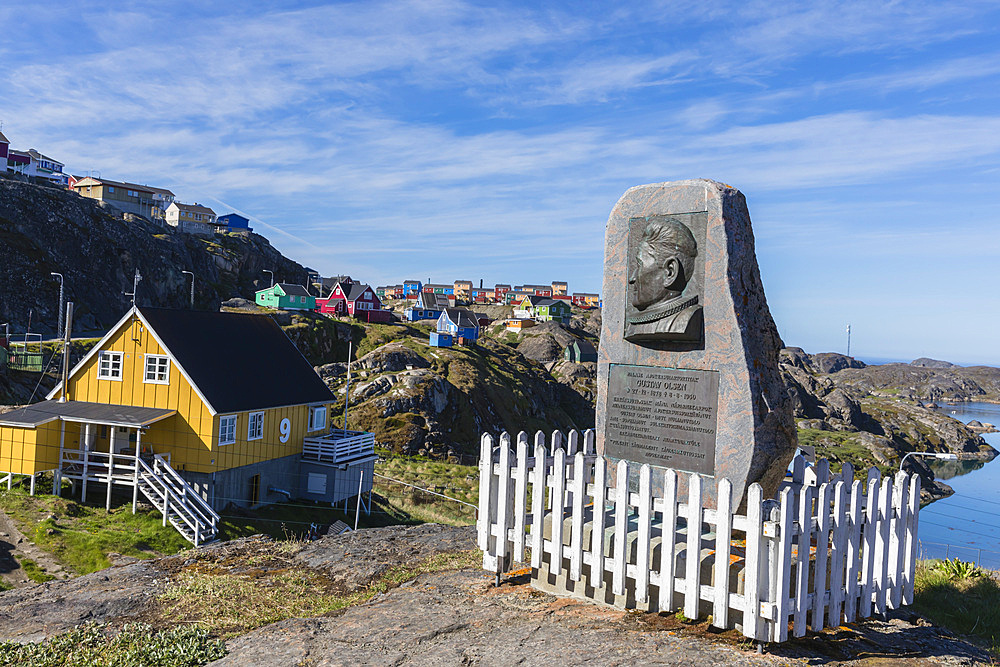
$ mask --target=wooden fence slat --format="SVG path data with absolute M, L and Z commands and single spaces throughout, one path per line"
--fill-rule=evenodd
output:
M 919 511 L 921 480 L 916 474 L 910 476 L 909 503 L 905 536 L 905 552 L 903 594 L 903 603 L 908 605 L 913 603 L 915 571 L 915 565 L 917 557 L 917 532 Z
M 649 464 L 643 464 L 640 469 L 639 478 L 639 504 L 638 509 L 636 574 L 635 593 L 637 602 L 644 603 L 648 601 L 649 587 L 650 559 L 649 553 L 651 544 L 651 511 L 652 507 L 651 484 L 651 470 Z
M 865 524 L 863 530 L 862 572 L 861 579 L 862 583 L 858 614 L 862 618 L 870 617 L 873 600 L 875 558 L 876 546 L 877 519 L 879 502 L 880 472 L 873 467 L 869 469 L 866 485 L 867 493 L 865 499 Z
M 829 461 L 826 459 L 822 459 L 816 464 L 815 468 L 817 480 L 817 485 L 821 485 L 830 481 Z
M 666 469 L 664 473 L 663 488 L 663 505 L 661 527 L 661 548 L 659 572 L 659 610 L 665 612 L 671 612 L 677 609 L 674 605 L 675 577 L 675 552 L 677 517 L 677 472 L 672 469 Z
M 515 466 L 514 513 L 513 538 L 513 559 L 518 562 L 524 562 L 525 540 L 525 531 L 528 472 L 527 461 L 528 445 L 527 436 L 523 431 L 518 434 Z
M 557 576 L 562 573 L 564 511 L 566 478 L 565 449 L 559 448 L 554 450 L 554 460 L 552 476 L 552 495 L 551 534 L 552 558 L 550 571 Z
M 479 467 L 480 472 L 479 479 L 479 497 L 481 502 L 491 497 L 492 467 L 492 437 L 488 434 L 482 434 L 481 441 Z M 487 507 L 487 511 L 480 513 L 477 523 L 478 543 L 479 548 L 484 551 L 484 559 L 490 552 L 488 540 L 491 533 L 491 524 L 494 514 L 491 508 Z
M 545 501 L 548 472 L 548 462 L 543 436 L 542 443 L 538 444 L 537 433 L 534 453 L 534 468 L 532 472 L 532 502 L 531 545 L 531 567 L 537 569 L 541 567 L 543 558 Z
M 564 434 L 558 430 L 554 430 L 551 434 L 551 447 L 553 456 L 557 450 L 565 450 L 565 441 Z
M 747 522 L 745 567 L 743 635 L 759 641 L 766 641 L 765 631 L 766 627 L 762 618 L 760 608 L 762 579 L 761 574 L 763 530 L 763 505 L 762 490 L 759 484 L 754 483 L 749 486 L 747 502 Z
M 572 581 L 580 581 L 582 573 L 583 547 L 584 502 L 587 477 L 587 468 L 582 451 L 575 454 L 572 504 L 570 566 L 570 577 Z M 571 446 L 575 446 L 571 437 Z
M 843 480 L 839 480 L 834 488 L 834 497 L 833 538 L 831 546 L 830 571 L 830 600 L 828 616 L 828 621 L 831 626 L 839 626 L 841 621 L 844 593 L 844 579 L 845 559 L 847 548 L 847 518 L 846 485 Z
M 892 510 L 892 478 L 887 475 L 882 481 L 879 498 L 878 521 L 876 536 L 876 546 L 874 575 L 875 581 L 875 604 L 877 612 L 883 615 L 886 611 L 887 590 L 888 584 L 889 544 Z
M 817 522 L 817 532 L 814 577 L 814 596 L 811 629 L 816 632 L 820 631 L 824 628 L 825 608 L 825 599 L 827 590 L 828 557 L 830 518 L 830 498 L 832 489 L 828 483 L 822 482 L 818 489 L 816 510 Z M 818 470 L 817 480 L 823 479 Z
M 569 431 L 567 452 L 569 456 L 574 456 L 581 449 L 579 448 L 580 434 L 575 428 Z
M 686 562 L 684 614 L 691 619 L 697 619 L 699 615 L 700 587 L 700 568 L 702 520 L 702 478 L 696 474 L 690 474 L 688 478 L 687 531 Z
M 795 508 L 794 499 L 795 495 L 792 488 L 785 488 L 780 495 L 780 511 L 777 558 L 776 585 L 776 596 L 773 601 L 776 605 L 776 617 L 773 636 L 775 641 L 786 641 L 788 632 L 789 600 L 789 586 L 791 575 L 791 546 L 794 529 L 794 512 Z
M 890 535 L 890 553 L 889 564 L 890 588 L 887 601 L 890 607 L 894 609 L 898 608 L 902 602 L 903 584 L 903 565 L 905 557 L 905 532 L 909 502 L 908 497 L 908 473 L 900 470 L 895 476 L 893 487 L 893 504 L 892 523 Z
M 858 605 L 860 559 L 859 555 L 861 535 L 863 502 L 863 484 L 858 480 L 852 480 L 851 485 L 849 521 L 849 534 L 847 546 L 845 619 L 848 623 L 856 621 Z
M 713 625 L 724 630 L 728 627 L 729 607 L 729 579 L 732 525 L 732 484 L 727 478 L 723 478 L 718 482 L 717 489 L 715 544 L 715 562 L 713 587 L 714 591 L 713 610 Z
M 623 595 L 625 591 L 625 577 L 627 561 L 627 518 L 629 510 L 628 495 L 628 462 L 620 460 L 617 466 L 615 497 L 613 572 L 613 584 L 612 588 L 615 595 Z
M 584 433 L 584 453 L 587 455 L 596 455 L 596 438 L 594 429 L 587 429 Z
M 604 551 L 605 547 L 606 507 L 606 500 L 605 491 L 607 487 L 606 460 L 602 455 L 596 459 L 593 486 L 594 491 L 593 498 L 593 523 L 591 535 L 591 586 L 596 589 L 602 584 L 605 571 Z
M 502 432 L 500 440 L 500 446 L 499 467 L 497 485 L 497 534 L 496 551 L 498 562 L 498 571 L 506 566 L 509 539 L 508 530 L 512 513 L 511 495 L 511 484 L 510 437 L 507 432 Z
M 813 486 L 803 486 L 799 499 L 799 510 L 798 519 L 800 530 L 797 542 L 797 559 L 793 632 L 794 637 L 803 637 L 807 631 L 806 620 L 808 609 L 808 599 L 810 564 L 810 553 L 812 537 L 812 507 L 815 490 Z

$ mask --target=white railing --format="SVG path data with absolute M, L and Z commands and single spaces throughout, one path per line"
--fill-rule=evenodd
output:
M 374 455 L 374 434 L 366 432 L 354 431 L 335 431 L 319 437 L 303 439 L 303 458 L 321 462 L 344 463 L 365 455 Z
M 833 477 L 825 460 L 813 467 L 797 456 L 776 500 L 765 499 L 758 483 L 748 489 L 745 516 L 731 512 L 732 484 L 726 479 L 717 480 L 718 509 L 706 507 L 703 489 L 710 478 L 621 461 L 610 471 L 604 458 L 593 454 L 593 433 L 587 432 L 580 450 L 578 433 L 554 433 L 549 448 L 543 433 L 537 432 L 533 449 L 522 431 L 512 452 L 508 433 L 502 434 L 497 452 L 491 435 L 483 435 L 481 448 L 478 538 L 484 569 L 499 573 L 528 556 L 535 575 L 541 567 L 569 582 L 584 582 L 573 590 L 604 601 L 609 593 L 625 605 L 666 612 L 681 610 L 691 619 L 712 615 L 712 624 L 723 629 L 736 628 L 757 641 L 785 641 L 790 633 L 804 637 L 807 627 L 815 631 L 912 603 L 920 478 L 903 472 L 883 479 L 873 467 L 864 481 L 855 480 L 849 463 Z M 638 470 L 638 492 L 629 491 L 629 475 Z M 687 479 L 687 498 L 678 495 L 681 474 Z
M 196 546 L 217 536 L 220 517 L 202 497 L 172 468 L 164 457 L 155 454 L 151 465 L 140 457 L 130 454 L 82 450 L 63 450 L 59 471 L 60 477 L 82 480 L 81 500 L 86 501 L 87 482 L 93 481 L 108 484 L 107 504 L 110 509 L 110 488 L 112 484 L 133 488 L 133 507 L 140 491 L 162 513 L 164 526 L 169 523 Z

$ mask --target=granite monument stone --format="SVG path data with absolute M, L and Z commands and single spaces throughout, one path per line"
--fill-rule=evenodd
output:
M 611 212 L 606 232 L 601 341 L 598 360 L 597 449 L 612 461 L 620 459 L 729 479 L 733 484 L 735 510 L 751 482 L 761 482 L 766 494 L 774 493 L 795 450 L 797 439 L 791 408 L 778 369 L 779 351 L 783 346 L 766 303 L 755 255 L 754 240 L 745 200 L 739 191 L 711 180 L 693 180 L 637 186 L 626 192 Z

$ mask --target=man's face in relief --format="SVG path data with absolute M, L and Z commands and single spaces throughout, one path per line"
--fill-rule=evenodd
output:
M 674 296 L 670 288 L 676 280 L 678 260 L 673 257 L 665 258 L 656 256 L 651 245 L 644 239 L 640 244 L 636 257 L 636 263 L 629 281 L 633 288 L 632 303 L 638 310 L 643 310 L 652 305 Z

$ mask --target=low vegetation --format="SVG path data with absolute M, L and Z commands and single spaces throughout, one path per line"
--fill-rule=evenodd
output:
M 996 581 L 997 573 L 987 572 L 971 564 L 954 559 L 941 561 L 920 561 L 916 568 L 914 608 L 933 621 L 948 628 L 955 633 L 972 638 L 985 644 L 996 657 L 1000 659 L 1000 584 Z
M 237 637 L 256 628 L 290 618 L 328 615 L 365 601 L 421 574 L 475 566 L 477 552 L 472 551 L 441 554 L 417 563 L 391 568 L 363 589 L 346 592 L 320 572 L 296 564 L 292 557 L 304 542 L 265 542 L 253 549 L 248 558 L 230 559 L 220 563 L 195 562 L 185 567 L 157 600 L 158 607 L 153 615 L 159 622 L 192 624 L 207 629 L 212 636 Z
M 844 462 L 848 462 L 853 466 L 856 479 L 865 479 L 869 467 L 877 467 L 883 475 L 890 474 L 894 472 L 891 468 L 877 463 L 874 458 L 870 449 L 858 440 L 855 433 L 840 431 L 832 431 L 804 428 L 798 428 L 798 441 L 799 445 L 815 447 L 816 459 L 829 459 L 831 472 L 839 473 Z
M 225 642 L 214 638 L 203 628 L 183 625 L 167 630 L 158 631 L 146 624 L 127 624 L 121 627 L 106 625 L 86 625 L 39 643 L 0 642 L 0 666 L 23 667 L 83 667 L 97 665 L 112 667 L 131 667 L 137 665 L 148 667 L 191 667 L 205 664 L 226 656 Z
M 475 509 L 464 504 L 476 505 L 478 497 L 478 467 L 429 460 L 423 457 L 400 457 L 388 458 L 376 466 L 376 474 L 383 476 L 375 478 L 376 492 L 395 508 L 420 522 L 434 522 L 455 525 L 469 525 L 475 521 Z M 462 502 L 456 502 L 410 487 L 390 481 L 395 480 L 420 487 Z
M 13 490 L 0 490 L 0 509 L 13 519 L 18 528 L 35 544 L 51 554 L 67 569 L 78 574 L 84 574 L 102 569 L 110 565 L 107 555 L 112 552 L 142 558 L 175 553 L 189 545 L 171 526 L 163 527 L 160 514 L 152 510 L 131 514 L 131 503 L 117 496 L 109 513 L 103 505 L 81 504 L 72 499 L 43 494 L 29 496 L 26 490 L 16 486 Z M 22 559 L 21 565 L 28 577 L 34 581 L 44 581 L 52 577 L 31 560 Z

